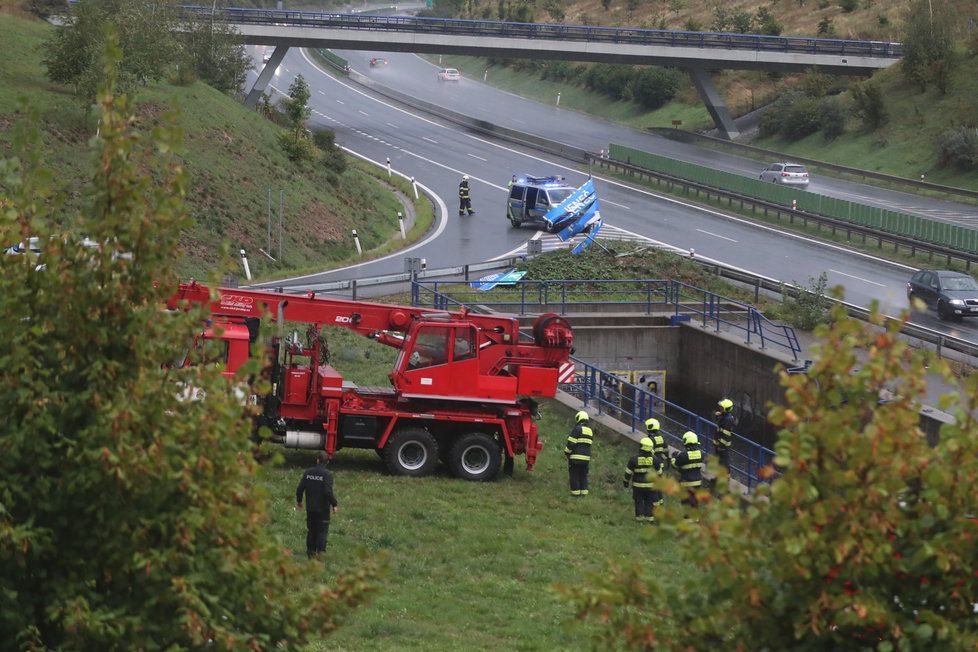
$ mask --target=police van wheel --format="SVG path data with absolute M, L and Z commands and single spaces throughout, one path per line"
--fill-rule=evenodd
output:
M 428 475 L 432 473 L 438 461 L 438 446 L 434 437 L 428 432 L 421 428 L 403 428 L 395 432 L 384 448 L 384 460 L 389 471 L 395 475 L 418 477 Z
M 522 221 L 516 218 L 509 218 L 509 220 L 511 224 L 514 228 L 518 228 L 522 226 Z
M 501 464 L 501 448 L 494 438 L 487 434 L 479 432 L 474 432 L 463 435 L 453 446 L 449 458 L 449 466 L 453 474 L 459 478 L 472 481 L 491 481 L 497 477 Z

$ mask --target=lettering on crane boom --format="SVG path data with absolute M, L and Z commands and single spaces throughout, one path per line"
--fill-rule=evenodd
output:
M 334 320 L 335 323 L 352 323 L 353 321 L 352 317 L 348 316 L 341 315 L 337 315 Z
M 254 299 L 247 296 L 228 294 L 221 295 L 220 308 L 223 310 L 245 312 L 249 312 L 253 309 Z

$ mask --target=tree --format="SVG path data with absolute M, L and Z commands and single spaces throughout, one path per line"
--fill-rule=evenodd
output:
M 94 100 L 96 91 L 103 80 L 103 72 L 101 54 L 104 50 L 106 29 L 109 23 L 115 24 L 118 41 L 124 56 L 118 66 L 116 83 L 123 89 L 131 89 L 151 81 L 161 80 L 179 48 L 173 33 L 173 26 L 167 4 L 161 0 L 84 0 L 71 5 L 67 20 L 57 28 L 44 47 L 48 53 L 44 60 L 49 79 L 55 82 L 71 85 L 86 104 Z
M 323 568 L 295 560 L 267 530 L 267 504 L 250 450 L 250 416 L 227 379 L 211 366 L 161 369 L 161 362 L 182 358 L 202 327 L 202 311 L 164 313 L 163 300 L 172 292 L 182 230 L 190 226 L 183 200 L 189 186 L 180 162 L 178 132 L 171 118 L 150 137 L 136 132 L 129 99 L 113 95 L 114 65 L 107 65 L 98 99 L 101 127 L 85 209 L 69 221 L 68 233 L 54 230 L 63 191 L 55 188 L 53 173 L 43 168 L 37 115 L 16 129 L 16 158 L 0 163 L 0 239 L 13 243 L 29 235 L 40 237 L 41 256 L 0 256 L 0 333 L 5 343 L 0 394 L 4 417 L 0 430 L 0 636 L 6 649 L 305 649 L 308 642 L 336 628 L 348 606 L 360 601 L 369 582 L 369 566 L 339 580 L 335 589 L 309 586 Z M 206 391 L 204 400 L 180 400 L 190 386 Z M 107 41 L 112 63 L 122 58 L 112 37 Z M 257 361 L 243 373 L 258 374 Z M 84 235 L 97 245 L 81 244 Z
M 233 40 L 236 30 L 224 21 L 205 18 L 197 18 L 185 22 L 184 32 L 181 36 L 184 60 L 192 67 L 197 77 L 222 92 L 233 93 L 242 87 L 246 78 L 247 71 L 252 68 L 252 63 L 243 46 Z
M 930 81 L 935 81 L 942 93 L 946 93 L 954 60 L 954 46 L 952 36 L 952 24 L 953 18 L 949 7 L 944 3 L 925 0 L 915 0 L 910 5 L 905 25 L 904 46 L 904 54 L 900 65 L 905 78 L 925 90 Z
M 659 108 L 674 97 L 678 91 L 681 81 L 681 74 L 673 69 L 650 67 L 642 70 L 633 76 L 629 83 L 631 97 L 644 108 L 649 109 Z
M 933 448 L 919 428 L 919 403 L 925 390 L 925 365 L 950 377 L 947 366 L 924 350 L 914 350 L 897 334 L 905 319 L 886 319 L 874 307 L 869 325 L 848 318 L 841 306 L 833 311 L 834 322 L 817 330 L 822 341 L 809 374 L 782 375 L 786 405 L 773 407 L 768 419 L 780 428 L 775 463 L 784 474 L 745 505 L 719 481 L 715 498 L 704 492 L 698 522 L 684 521 L 667 502 L 661 526 L 650 534 L 652 550 L 660 542 L 682 540 L 677 567 L 691 569 L 687 575 L 650 576 L 639 563 L 616 567 L 597 576 L 590 587 L 566 589 L 581 617 L 596 621 L 603 645 L 617 649 L 848 650 L 974 650 L 978 637 L 973 605 L 978 601 L 978 545 L 978 492 L 978 423 L 975 418 L 978 377 L 965 380 L 962 403 L 954 412 L 957 424 L 944 426 Z M 954 396 L 942 398 L 945 408 L 954 408 Z M 895 392 L 889 400 L 880 401 L 883 389 Z M 678 492 L 675 481 L 665 489 Z
M 819 120 L 819 124 L 826 141 L 831 141 L 843 134 L 845 130 L 847 111 L 847 107 L 843 100 L 838 96 L 829 96 L 821 99 L 818 104 Z
M 310 113 L 308 102 L 311 95 L 308 85 L 303 77 L 300 73 L 294 79 L 289 88 L 289 99 L 285 103 L 285 113 L 290 124 L 293 128 L 298 129 L 304 128 L 305 122 L 308 118 Z
M 777 20 L 767 7 L 759 7 L 756 13 L 756 18 L 761 34 L 773 36 L 779 36 L 783 30 L 783 24 Z
M 853 84 L 850 88 L 854 106 L 854 112 L 861 120 L 865 128 L 873 130 L 878 128 L 887 122 L 889 118 L 881 88 L 877 83 L 870 80 L 865 82 Z

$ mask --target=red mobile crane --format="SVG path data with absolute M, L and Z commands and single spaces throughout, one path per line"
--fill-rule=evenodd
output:
M 288 447 L 324 450 L 330 457 L 340 448 L 374 448 L 393 474 L 416 476 L 430 474 L 441 457 L 456 476 L 472 480 L 493 480 L 505 458 L 506 472 L 512 472 L 514 455 L 524 454 L 530 470 L 542 445 L 533 418 L 536 405 L 532 397 L 554 397 L 558 383 L 573 378 L 572 331 L 565 318 L 549 313 L 536 318 L 532 328 L 533 342 L 521 342 L 517 318 L 460 311 L 442 311 L 375 303 L 241 289 L 218 288 L 213 296 L 209 287 L 194 282 L 181 284 L 167 304 L 173 310 L 195 303 L 208 305 L 212 318 L 202 337 L 226 344 L 226 376 L 232 376 L 249 359 L 251 343 L 257 340 L 261 318 L 267 316 L 278 323 L 280 334 L 272 338 L 272 393 L 263 399 L 259 425 L 267 425 L 273 431 L 273 440 Z M 359 387 L 345 379 L 327 363 L 328 351 L 321 327 L 328 325 L 342 326 L 400 350 L 390 377 L 393 388 Z M 297 332 L 284 338 L 281 334 L 285 322 L 309 323 L 305 343 L 300 343 Z

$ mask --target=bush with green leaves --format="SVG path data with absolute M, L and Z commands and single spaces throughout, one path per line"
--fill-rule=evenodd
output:
M 819 126 L 826 140 L 829 141 L 833 140 L 844 133 L 849 109 L 844 99 L 840 96 L 829 96 L 821 99 L 818 104 Z
M 788 140 L 798 140 L 818 131 L 820 127 L 819 101 L 810 97 L 800 97 L 789 108 L 782 124 L 782 133 Z
M 953 167 L 964 171 L 978 170 L 978 130 L 974 127 L 959 127 L 946 130 L 938 137 L 938 162 L 941 167 Z
M 948 3 L 934 2 L 927 0 L 912 0 L 905 23 L 905 32 L 903 40 L 904 53 L 900 63 L 902 72 L 907 80 L 918 85 L 922 91 L 932 82 L 937 84 L 942 93 L 946 91 L 954 61 L 953 25 L 955 17 Z
M 827 294 L 828 275 L 824 272 L 818 277 L 810 278 L 807 287 L 800 288 L 795 296 L 791 296 L 787 291 L 783 291 L 782 305 L 777 312 L 781 317 L 796 327 L 806 330 L 812 330 L 818 325 L 826 321 L 830 306 L 829 298 Z
M 839 0 L 838 4 L 844 13 L 850 13 L 858 8 L 859 0 Z
M 818 328 L 814 363 L 806 374 L 782 374 L 785 405 L 772 407 L 768 419 L 779 428 L 774 464 L 784 473 L 769 485 L 759 486 L 749 503 L 727 487 L 723 468 L 714 494 L 703 490 L 696 520 L 686 519 L 671 500 L 655 513 L 661 525 L 649 532 L 649 551 L 666 541 L 682 540 L 677 566 L 696 570 L 686 579 L 650 572 L 640 553 L 630 560 L 615 560 L 590 578 L 561 589 L 570 601 L 568 608 L 596 630 L 595 648 L 638 650 L 874 650 L 878 652 L 968 650 L 978 646 L 978 624 L 974 611 L 978 598 L 978 493 L 973 489 L 978 478 L 978 376 L 971 375 L 958 392 L 942 396 L 942 408 L 951 410 L 957 422 L 943 426 L 933 447 L 920 429 L 920 404 L 926 389 L 926 368 L 956 385 L 947 364 L 923 349 L 913 349 L 899 333 L 906 319 L 885 319 L 874 306 L 869 324 L 849 319 L 841 305 L 833 311 L 831 325 Z M 661 482 L 666 493 L 677 496 L 681 490 L 672 479 Z M 883 390 L 895 392 L 891 400 L 880 402 Z
M 257 359 L 231 380 L 210 364 L 171 368 L 169 361 L 182 360 L 202 330 L 206 309 L 166 312 L 163 303 L 176 287 L 175 265 L 189 220 L 184 203 L 189 182 L 180 162 L 179 133 L 171 117 L 149 137 L 133 131 L 134 108 L 127 98 L 113 95 L 114 65 L 106 65 L 98 101 L 101 124 L 83 211 L 67 221 L 59 213 L 65 193 L 44 163 L 36 115 L 16 127 L 14 158 L 0 162 L 0 242 L 17 242 L 29 236 L 39 237 L 40 255 L 0 256 L 0 335 L 5 343 L 0 384 L 0 584 L 0 638 L 4 649 L 126 650 L 130 649 L 303 650 L 339 626 L 344 612 L 361 601 L 371 582 L 369 565 L 337 580 L 336 589 L 317 584 L 323 565 L 296 561 L 267 527 L 268 498 L 257 479 L 251 440 L 251 415 L 237 393 L 260 370 Z M 114 63 L 122 57 L 110 35 L 107 47 Z M 188 400 L 191 390 L 202 390 L 201 400 Z M 201 362 L 198 348 L 192 347 L 189 358 Z
M 638 71 L 629 82 L 630 92 L 633 99 L 643 107 L 650 110 L 659 108 L 675 97 L 680 87 L 682 80 L 682 74 L 675 69 L 654 67 L 649 67 Z
M 782 34 L 783 30 L 783 24 L 779 22 L 767 7 L 761 6 L 756 13 L 756 22 L 761 34 L 772 36 L 778 36 Z
M 321 152 L 321 161 L 326 169 L 332 173 L 331 178 L 334 181 L 346 170 L 347 164 L 345 156 L 342 151 L 335 143 L 335 132 L 330 129 L 320 128 L 313 131 L 313 141 L 316 146 Z
M 854 83 L 850 88 L 850 92 L 853 102 L 853 112 L 860 120 L 865 128 L 871 131 L 879 128 L 889 120 L 889 116 L 882 90 L 879 84 L 871 80 L 860 83 Z

